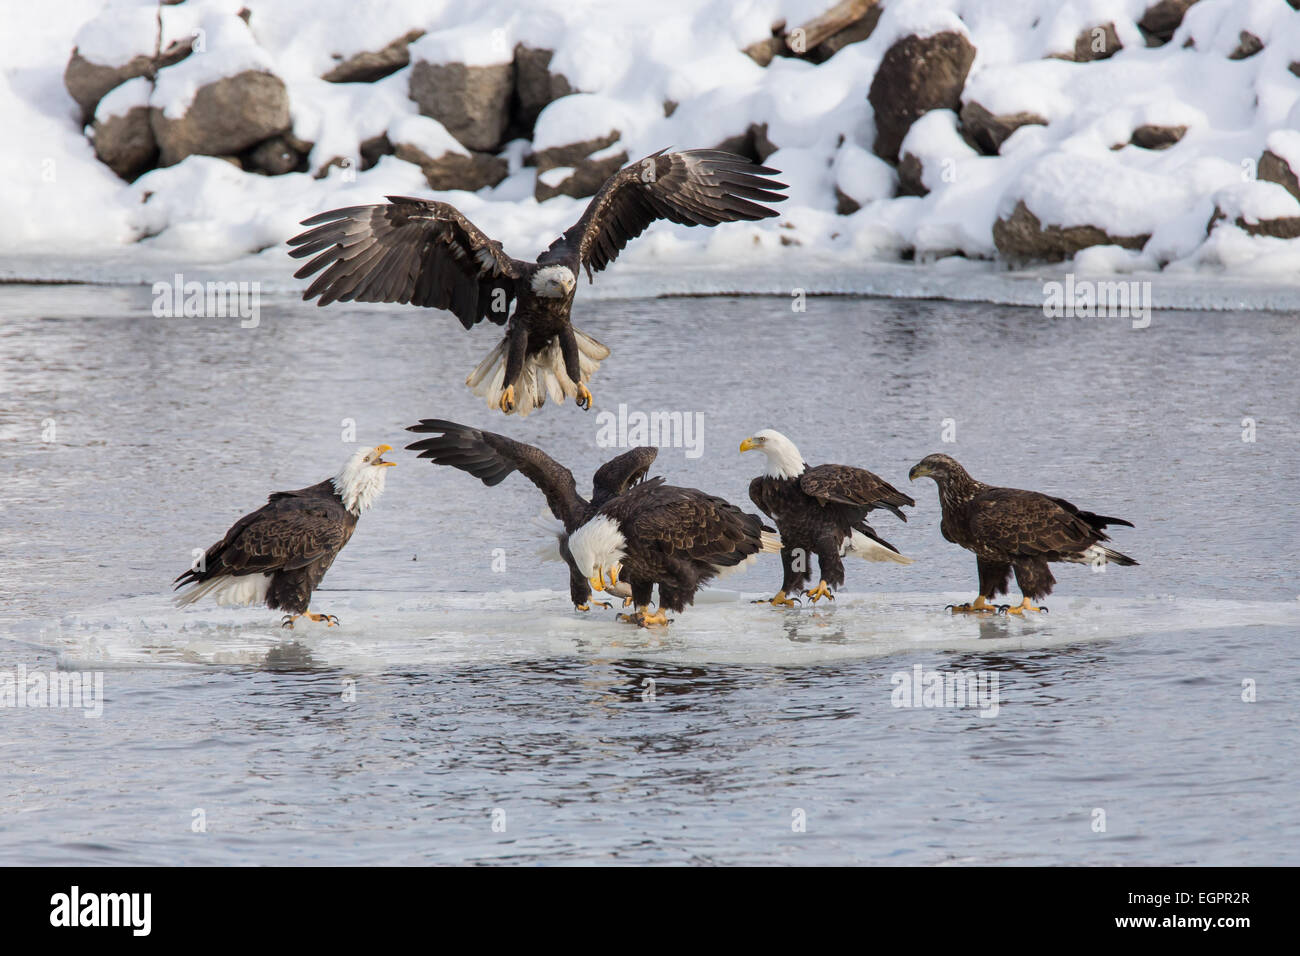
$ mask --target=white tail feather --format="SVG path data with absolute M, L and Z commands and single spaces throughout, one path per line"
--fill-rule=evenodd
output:
M 544 561 L 563 561 L 559 546 L 560 540 L 565 533 L 564 524 L 547 511 L 543 511 L 530 520 L 534 526 L 546 534 L 547 540 L 536 552 L 537 556 Z
M 879 562 L 892 562 L 907 565 L 913 563 L 913 559 L 905 556 L 854 530 L 848 540 L 844 554 L 858 557 L 868 561 Z
M 255 574 L 241 576 L 223 575 L 193 584 L 179 593 L 174 599 L 174 603 L 178 608 L 192 605 L 210 594 L 218 605 L 229 606 L 244 606 L 264 602 L 271 583 L 271 574 Z
M 574 332 L 577 344 L 582 383 L 574 383 L 567 374 L 558 337 L 554 339 L 542 351 L 527 359 L 515 389 L 515 414 L 524 417 L 543 405 L 548 397 L 557 404 L 578 394 L 578 384 L 588 383 L 602 361 L 610 355 L 610 349 L 575 327 Z M 503 338 L 466 379 L 466 385 L 490 407 L 498 407 L 507 383 L 503 380 L 508 356 L 508 338 Z

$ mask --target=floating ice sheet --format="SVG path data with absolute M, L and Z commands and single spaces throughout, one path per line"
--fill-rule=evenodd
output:
M 1088 641 L 1122 640 L 1146 634 L 1266 626 L 1300 627 L 1300 603 L 1146 597 L 1126 599 L 1056 596 L 1046 602 L 1052 613 L 1027 617 L 948 614 L 944 605 L 969 599 L 970 595 L 908 592 L 840 595 L 833 604 L 783 611 L 749 602 L 761 596 L 717 589 L 706 591 L 666 629 L 642 629 L 616 620 L 614 610 L 572 611 L 565 592 L 545 590 L 439 594 L 385 591 L 321 591 L 317 605 L 342 619 L 339 628 L 302 621 L 292 631 L 278 627 L 279 614 L 262 609 L 201 608 L 178 610 L 151 596 L 118 601 L 9 637 L 57 655 L 59 666 L 71 669 L 138 667 L 212 667 L 282 669 L 337 669 L 351 673 L 373 673 L 570 656 L 646 659 L 685 664 L 802 665 L 921 652 L 1016 652 Z

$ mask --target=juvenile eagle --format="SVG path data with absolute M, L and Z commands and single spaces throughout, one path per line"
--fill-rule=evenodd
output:
M 1048 610 L 1032 603 L 1050 594 L 1055 583 L 1048 562 L 1068 562 L 1100 566 L 1110 562 L 1127 567 L 1139 562 L 1102 544 L 1110 540 L 1103 529 L 1110 525 L 1134 526 L 1127 520 L 1082 511 L 1068 501 L 1032 491 L 989 486 L 970 477 L 960 464 L 945 454 L 931 454 L 911 468 L 908 478 L 931 477 L 936 482 L 942 511 L 941 530 L 944 538 L 976 553 L 980 590 L 975 602 L 952 607 L 954 613 L 993 612 L 1002 610 L 1012 614 Z M 1007 591 L 1012 569 L 1023 596 L 1020 606 L 994 606 L 990 600 Z
M 445 420 L 426 419 L 406 430 L 419 433 L 432 433 L 436 436 L 420 440 L 405 446 L 437 464 L 450 466 L 469 473 L 491 488 L 517 469 L 545 495 L 550 511 L 563 526 L 557 535 L 560 555 L 569 567 L 571 600 L 578 611 L 589 611 L 591 603 L 591 588 L 586 575 L 578 571 L 568 545 L 569 536 L 594 515 L 603 504 L 643 480 L 656 458 L 658 449 L 650 446 L 637 447 L 606 462 L 593 475 L 591 501 L 578 495 L 573 473 L 537 447 Z M 608 607 L 607 602 L 593 602 Z
M 780 539 L 763 526 L 759 517 L 747 514 L 723 499 L 697 490 L 666 485 L 656 476 L 606 503 L 569 538 L 569 547 L 577 567 L 597 591 L 619 583 L 620 577 L 629 584 L 636 612 L 619 619 L 645 626 L 669 624 L 665 609 L 681 613 L 693 600 L 698 589 L 710 580 L 750 563 L 759 553 L 779 551 Z M 659 610 L 652 615 L 648 608 L 655 584 L 659 586 Z
M 842 586 L 844 579 L 843 555 L 853 555 L 869 561 L 890 561 L 902 564 L 913 563 L 891 544 L 878 536 L 865 519 L 871 509 L 886 508 L 906 522 L 902 507 L 916 505 L 914 500 L 871 472 L 851 466 L 828 464 L 809 467 L 791 440 L 775 430 L 765 429 L 742 441 L 739 451 L 761 450 L 767 458 L 767 471 L 750 482 L 750 499 L 775 522 L 783 544 L 781 554 L 784 571 L 782 587 L 770 601 L 773 606 L 794 607 L 794 602 L 788 595 L 803 589 L 811 574 L 811 555 L 817 555 L 820 573 L 819 585 L 805 594 L 815 603 L 821 596 L 834 600 L 830 589 Z
M 238 520 L 219 542 L 208 548 L 201 562 L 175 579 L 175 588 L 190 586 L 174 599 L 178 606 L 188 606 L 210 594 L 219 605 L 246 605 L 263 602 L 270 608 L 287 612 L 281 626 L 292 628 L 294 620 L 304 615 L 313 621 L 337 626 L 338 618 L 309 611 L 310 599 L 337 555 L 352 536 L 360 515 L 373 505 L 384 489 L 386 469 L 394 464 L 381 458 L 392 447 L 384 445 L 357 450 L 334 477 L 300 490 L 271 493 L 266 505 Z
M 659 218 L 690 226 L 774 217 L 778 213 L 762 203 L 783 201 L 785 185 L 768 178 L 780 172 L 725 151 L 697 150 L 669 153 L 664 149 L 614 173 L 593 197 L 580 219 L 532 263 L 513 258 L 450 204 L 390 195 L 389 203 L 341 208 L 302 221 L 311 228 L 289 240 L 294 258 L 314 257 L 294 274 L 299 279 L 321 272 L 302 296 L 323 306 L 335 301 L 396 302 L 450 310 L 467 329 L 485 318 L 499 325 L 509 322 L 504 340 L 467 377 L 466 384 L 492 407 L 523 416 L 543 405 L 547 396 L 560 403 L 568 395 L 582 408 L 590 408 L 592 397 L 586 383 L 610 349 L 573 327 L 570 319 L 578 273 L 584 268 L 590 280 L 612 262 L 625 245 Z

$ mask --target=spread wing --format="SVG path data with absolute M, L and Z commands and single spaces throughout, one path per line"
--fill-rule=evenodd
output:
M 639 446 L 619 455 L 602 465 L 593 476 L 593 503 L 598 505 L 611 498 L 623 493 L 644 479 L 657 457 L 658 449 L 653 446 Z
M 1038 557 L 1053 560 L 1080 554 L 1098 541 L 1108 540 L 1107 536 L 1081 516 L 1077 510 L 1068 510 L 1052 498 L 1036 492 L 994 487 L 978 494 L 969 504 L 969 526 L 977 547 L 1009 556 Z
M 298 569 L 338 552 L 349 538 L 349 528 L 326 503 L 306 497 L 277 496 L 262 508 L 240 519 L 217 544 L 207 550 L 202 570 L 189 570 L 176 579 L 177 587 L 225 574 L 240 575 Z
M 582 519 L 588 503 L 577 494 L 575 480 L 570 470 L 562 466 L 539 448 L 495 434 L 444 420 L 426 419 L 406 430 L 419 433 L 431 433 L 435 436 L 411 443 L 406 447 L 439 464 L 454 467 L 478 478 L 487 486 L 494 486 L 517 470 L 542 491 L 553 514 L 570 532 Z
M 603 271 L 629 242 L 659 218 L 686 225 L 715 225 L 724 222 L 770 218 L 779 214 L 763 203 L 778 202 L 788 197 L 776 191 L 788 187 L 770 178 L 780 171 L 755 164 L 744 157 L 718 150 L 693 150 L 670 153 L 662 150 L 624 168 L 609 178 L 591 201 L 579 221 L 552 244 L 547 259 L 577 259 L 591 278 L 594 271 Z
M 915 500 L 898 490 L 883 479 L 867 470 L 849 466 L 828 464 L 806 469 L 799 479 L 801 489 L 810 496 L 822 502 L 857 507 L 862 509 L 887 508 L 905 521 L 907 516 L 900 509 L 904 506 L 915 506 Z
M 313 227 L 289 240 L 294 258 L 314 257 L 294 274 L 297 279 L 320 273 L 303 294 L 305 301 L 318 297 L 321 307 L 335 301 L 392 302 L 451 310 L 466 328 L 485 318 L 499 325 L 507 320 L 516 278 L 522 274 L 523 264 L 505 254 L 500 243 L 492 240 L 450 204 L 405 197 L 389 196 L 390 203 L 339 208 L 304 220 L 301 225 Z

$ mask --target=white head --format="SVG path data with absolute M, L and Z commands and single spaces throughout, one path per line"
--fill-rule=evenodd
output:
M 352 455 L 333 479 L 334 489 L 341 498 L 346 509 L 357 516 L 372 507 L 384 488 L 387 468 L 394 466 L 395 462 L 383 461 L 382 454 L 393 449 L 386 445 L 360 449 Z
M 573 533 L 569 539 L 569 548 L 578 569 L 590 582 L 594 590 L 601 591 L 618 584 L 618 574 L 626 554 L 626 539 L 615 520 L 605 515 L 597 515 Z
M 568 267 L 561 265 L 550 265 L 537 270 L 533 275 L 531 281 L 531 289 L 537 295 L 548 298 L 564 298 L 570 294 L 576 286 L 576 276 Z
M 771 429 L 764 429 L 745 439 L 740 446 L 741 452 L 758 449 L 763 452 L 767 458 L 767 476 L 779 478 L 795 478 L 802 474 L 806 466 L 795 444 L 781 433 Z

